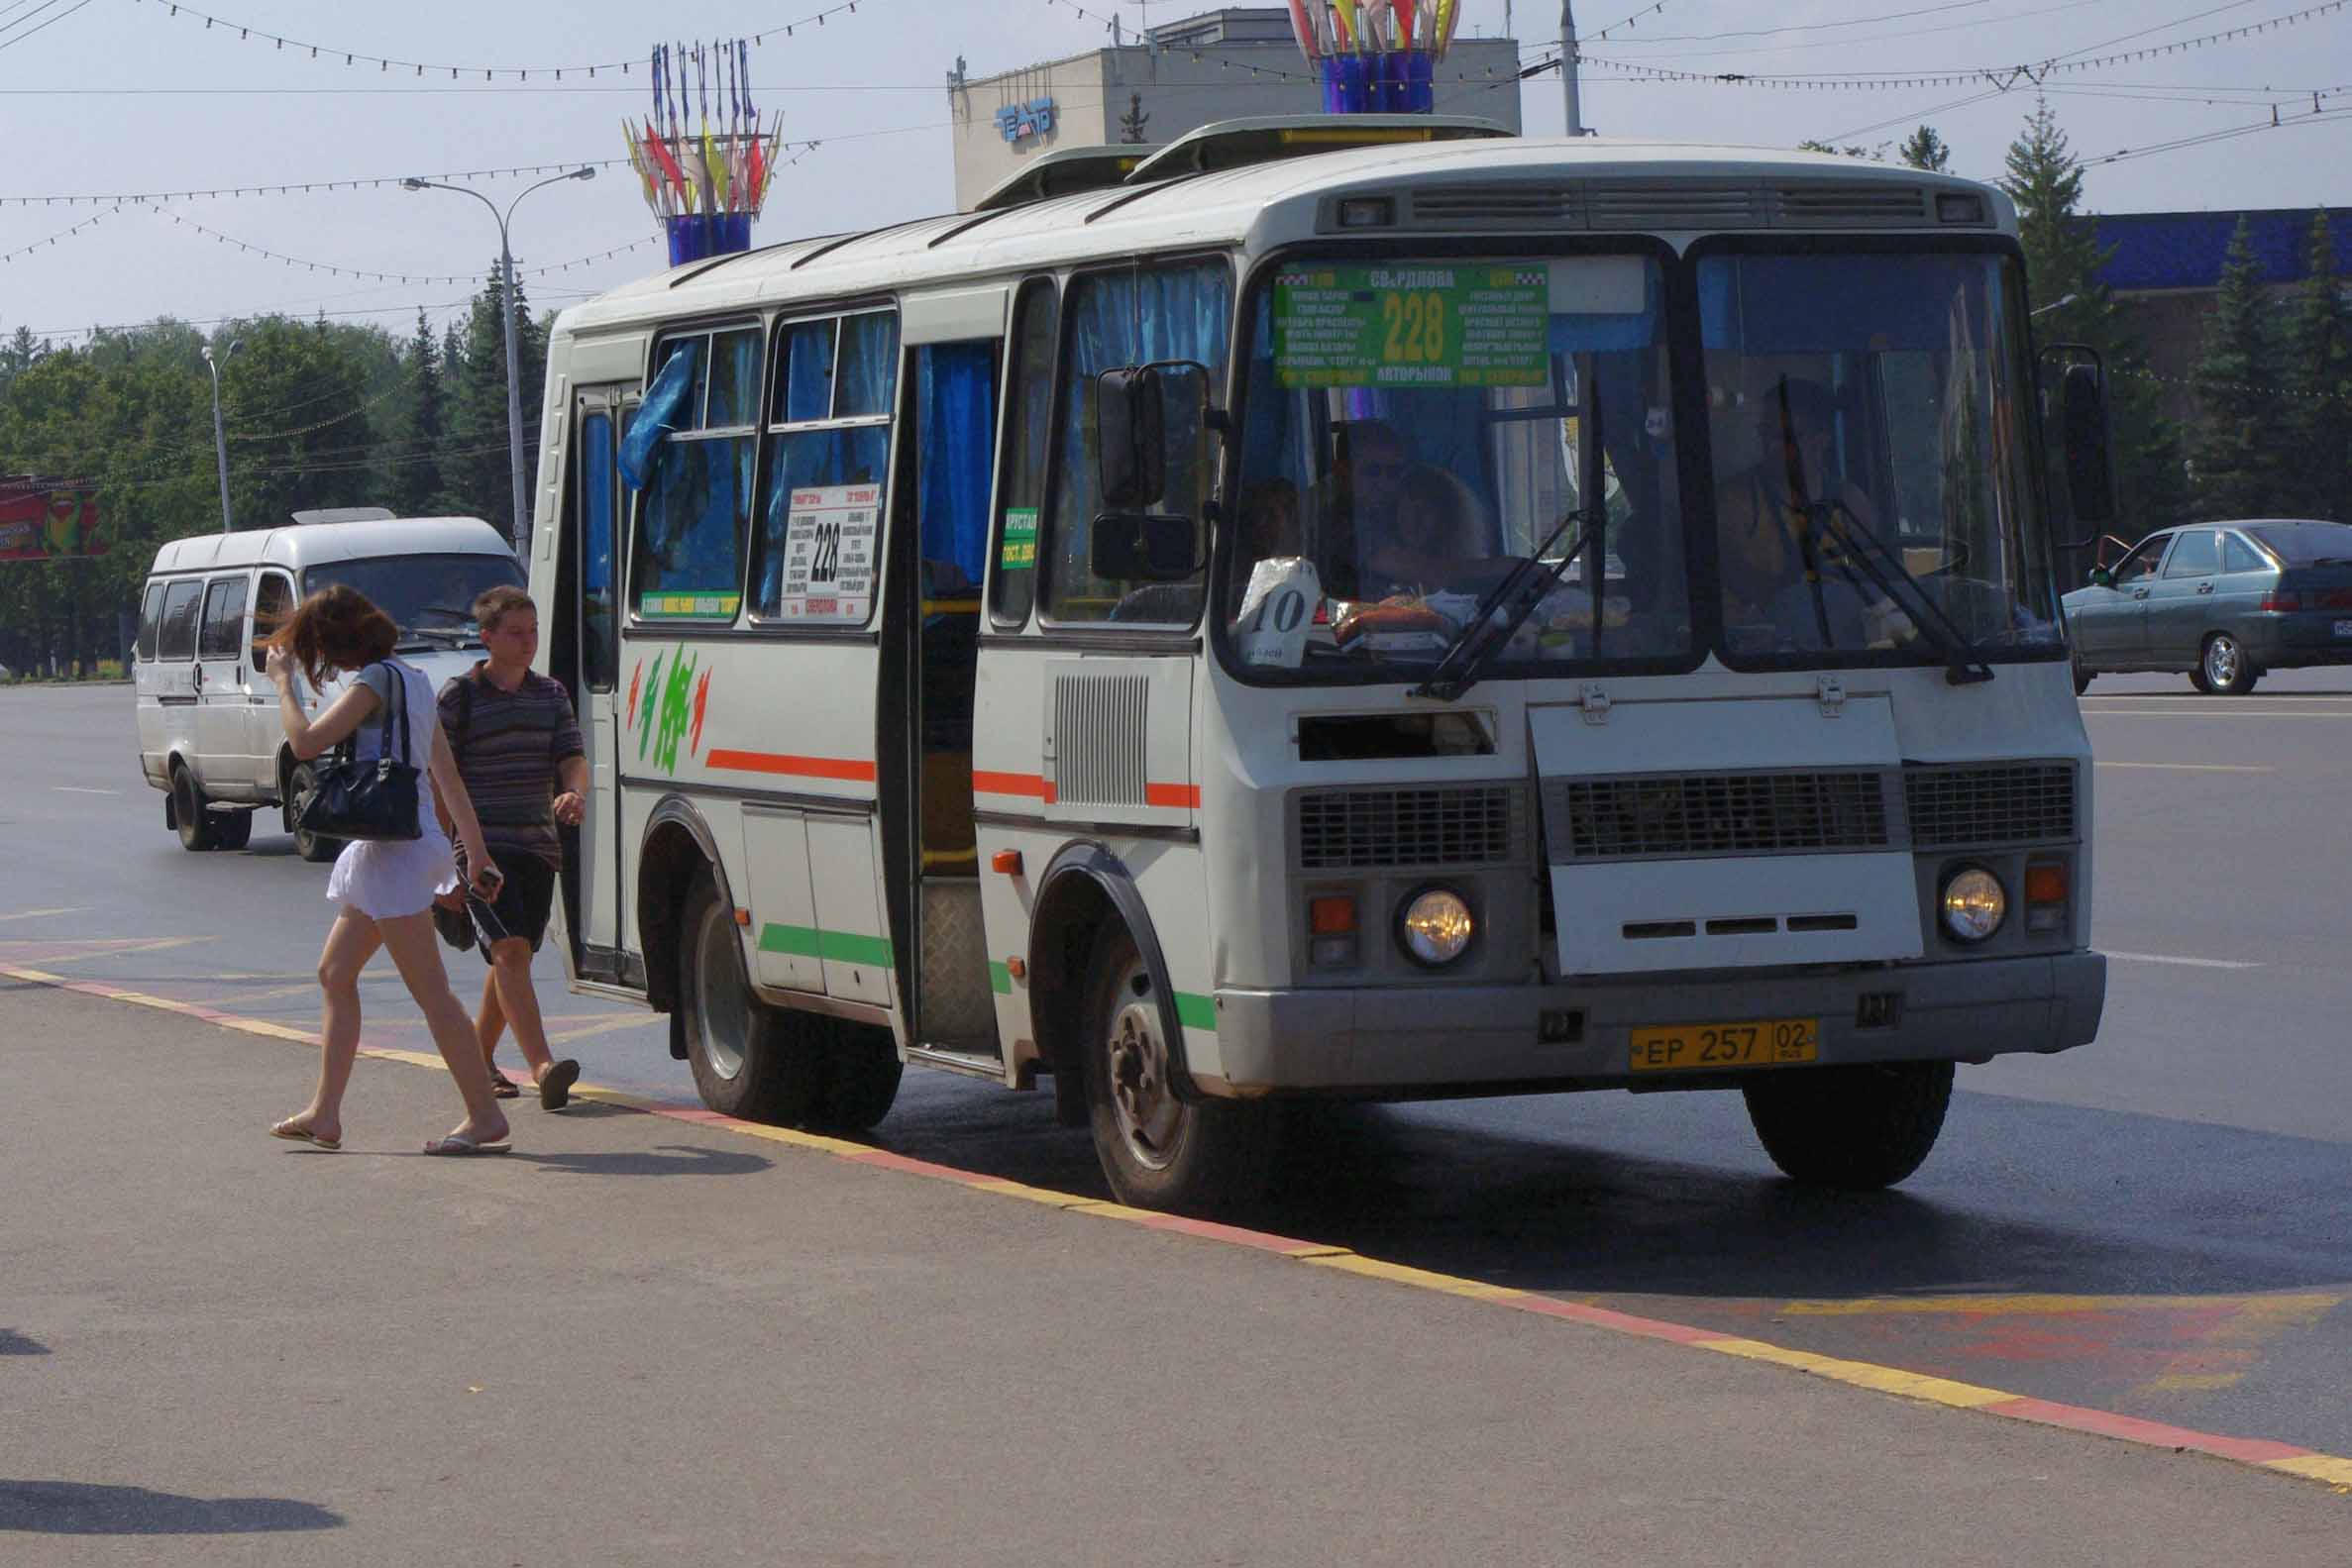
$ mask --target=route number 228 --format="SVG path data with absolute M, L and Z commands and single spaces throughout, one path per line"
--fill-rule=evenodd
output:
M 1445 360 L 1447 323 L 1444 295 L 1435 291 L 1423 293 L 1385 293 L 1380 301 L 1386 332 L 1384 362 L 1391 364 L 1441 364 Z

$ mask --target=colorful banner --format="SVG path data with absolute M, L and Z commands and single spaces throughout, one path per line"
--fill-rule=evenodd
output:
M 1543 268 L 1416 263 L 1405 265 L 1307 268 L 1277 274 L 1274 303 L 1275 361 L 1280 382 L 1285 388 L 1543 386 L 1549 382 L 1549 274 Z
M 86 482 L 34 475 L 0 476 L 0 562 L 55 560 L 103 556 L 110 545 L 102 530 L 101 516 L 94 488 Z

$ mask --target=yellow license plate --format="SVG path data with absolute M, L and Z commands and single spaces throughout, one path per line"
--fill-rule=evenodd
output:
M 1814 1062 L 1818 1059 L 1819 1025 L 1818 1018 L 1787 1018 L 1756 1021 L 1643 1027 L 1632 1030 L 1630 1067 L 1635 1072 L 1718 1070 Z

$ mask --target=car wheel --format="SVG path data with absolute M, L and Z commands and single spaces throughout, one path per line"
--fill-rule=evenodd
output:
M 1210 1210 L 1247 1202 L 1260 1195 L 1269 1172 L 1275 1123 L 1268 1105 L 1186 1100 L 1177 1094 L 1156 987 L 1131 935 L 1114 924 L 1099 939 L 1092 963 L 1085 1063 L 1092 1134 L 1103 1169 L 1120 1202 L 1160 1210 Z
M 183 850 L 194 852 L 208 851 L 216 846 L 215 830 L 204 793 L 184 763 L 174 763 L 171 772 L 171 792 L 174 823 Z
M 786 1126 L 806 1120 L 825 1088 L 827 1020 L 767 1007 L 751 991 L 732 913 L 716 895 L 714 879 L 706 869 L 696 876 L 682 905 L 679 928 L 677 996 L 692 1074 L 704 1105 L 722 1114 Z
M 1917 1170 L 1937 1141 L 1950 1102 L 1955 1071 L 1950 1062 L 1914 1062 L 1792 1070 L 1754 1079 L 1743 1086 L 1752 1124 L 1768 1156 L 1785 1175 L 1802 1184 L 1871 1192 L 1899 1183 Z
M 2073 665 L 2073 682 L 2076 693 L 2079 697 L 2085 693 L 2095 677 L 2085 669 L 2078 659 Z
M 296 852 L 303 861 L 316 864 L 331 862 L 337 858 L 343 846 L 341 840 L 313 833 L 300 825 L 301 817 L 317 787 L 316 772 L 312 764 L 302 763 L 292 769 L 288 778 L 288 818 Z
M 2259 675 L 2242 646 L 2232 634 L 2218 632 L 2209 635 L 2204 642 L 2201 660 L 2201 673 L 2208 689 L 2222 694 L 2243 695 L 2252 689 Z
M 2189 671 L 2189 679 L 2193 688 L 2200 693 L 2211 694 L 2214 688 L 2206 678 L 2201 658 L 2199 664 Z

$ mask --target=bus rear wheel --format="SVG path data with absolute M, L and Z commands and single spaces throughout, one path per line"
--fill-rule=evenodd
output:
M 1775 1166 L 1798 1183 L 1854 1191 L 1874 1191 L 1897 1184 L 1918 1170 L 1937 1140 L 1951 1099 L 1955 1070 L 1950 1062 L 1916 1062 L 1792 1070 L 1757 1078 L 1743 1086 L 1752 1125 Z
M 1272 1153 L 1273 1111 L 1266 1105 L 1189 1101 L 1177 1095 L 1157 987 L 1130 933 L 1114 925 L 1099 939 L 1090 969 L 1094 984 L 1089 1003 L 1086 1071 L 1091 1129 L 1099 1158 L 1118 1201 L 1134 1206 L 1166 1210 L 1214 1209 L 1247 1202 L 1263 1191 Z
M 703 1104 L 716 1112 L 745 1119 L 787 1125 L 807 1120 L 824 1088 L 826 1063 L 821 1032 L 807 1025 L 819 1022 L 768 1007 L 751 993 L 732 911 L 717 897 L 713 876 L 706 870 L 696 876 L 682 906 L 678 948 L 678 998 L 691 1070 Z

